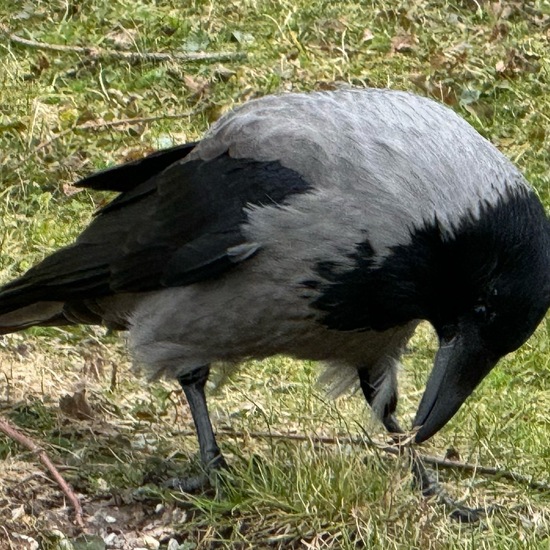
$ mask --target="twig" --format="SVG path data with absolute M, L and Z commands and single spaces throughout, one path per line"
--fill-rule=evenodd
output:
M 248 437 L 266 439 L 280 439 L 298 441 L 309 441 L 314 443 L 331 444 L 343 444 L 360 445 L 377 449 L 396 456 L 403 454 L 403 448 L 399 446 L 384 445 L 359 437 L 338 437 L 310 436 L 299 434 L 283 434 L 264 432 L 239 432 L 223 427 L 219 432 L 236 437 Z M 454 461 L 427 455 L 419 455 L 424 463 L 444 469 L 452 469 L 473 472 L 483 475 L 492 476 L 523 484 L 534 490 L 541 491 L 550 491 L 550 484 L 534 480 L 528 476 L 500 468 L 483 466 L 471 463 Z
M 64 53 L 70 53 L 77 54 L 94 59 L 111 58 L 118 59 L 122 59 L 132 63 L 149 61 L 152 62 L 175 61 L 174 60 L 186 62 L 209 61 L 220 61 L 242 59 L 247 57 L 246 52 L 230 52 L 226 51 L 218 52 L 197 52 L 193 53 L 171 52 L 140 52 L 105 49 L 97 47 L 87 47 L 45 43 L 21 37 L 11 32 L 8 27 L 0 23 L 0 34 L 4 35 L 12 42 L 19 45 L 35 49 Z
M 10 438 L 29 450 L 36 455 L 57 483 L 72 505 L 74 509 L 75 517 L 75 522 L 80 528 L 84 529 L 83 511 L 79 500 L 70 486 L 62 477 L 58 470 L 51 461 L 44 450 L 28 437 L 17 430 L 4 418 L 0 418 L 0 431 Z
M 81 124 L 74 125 L 71 127 L 53 136 L 49 139 L 41 143 L 33 150 L 33 154 L 49 146 L 55 141 L 78 130 L 96 130 L 126 125 L 141 124 L 162 120 L 170 120 L 188 117 L 196 114 L 196 111 L 188 111 L 188 112 L 176 114 L 167 114 L 145 117 L 138 117 L 97 122 L 88 121 Z

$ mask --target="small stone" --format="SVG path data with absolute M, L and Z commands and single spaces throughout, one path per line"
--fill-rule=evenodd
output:
M 105 522 L 112 524 L 112 523 L 116 523 L 117 519 L 112 516 L 106 515 L 104 517 Z
M 115 533 L 111 533 L 107 535 L 103 538 L 103 539 L 106 545 L 108 545 L 113 544 L 117 536 Z
M 142 541 L 145 546 L 148 550 L 157 550 L 160 546 L 160 542 L 155 538 L 148 535 L 144 535 L 142 538 Z

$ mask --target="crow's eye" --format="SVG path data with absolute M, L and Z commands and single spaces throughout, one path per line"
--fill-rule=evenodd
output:
M 474 308 L 474 312 L 476 316 L 481 317 L 486 317 L 488 312 L 487 307 L 483 304 L 477 304 Z
M 485 303 L 479 302 L 474 306 L 474 314 L 477 319 L 481 321 L 488 322 L 492 321 L 496 317 L 496 313 L 489 307 Z

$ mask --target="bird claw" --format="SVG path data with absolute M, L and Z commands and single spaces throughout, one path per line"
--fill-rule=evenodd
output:
M 457 503 L 454 503 L 455 508 L 453 510 L 449 515 L 450 518 L 461 523 L 478 523 L 485 515 L 485 510 L 478 508 L 474 509 L 463 506 Z
M 471 508 L 461 504 L 450 496 L 437 480 L 435 475 L 429 470 L 424 471 L 425 476 L 422 481 L 423 483 L 429 480 L 428 486 L 421 486 L 423 496 L 427 498 L 433 497 L 436 501 L 441 503 L 446 508 L 452 510 L 449 515 L 450 519 L 463 523 L 477 523 L 490 511 L 483 508 Z
M 432 497 L 446 508 L 451 510 L 449 517 L 453 520 L 462 523 L 477 523 L 500 508 L 499 506 L 495 505 L 486 508 L 482 507 L 474 508 L 467 507 L 451 497 L 447 492 L 440 484 L 433 473 L 433 472 L 424 469 L 425 480 L 429 478 L 429 485 L 421 489 L 424 497 Z
M 447 497 L 449 501 L 445 504 L 454 508 L 450 515 L 451 519 L 464 523 L 476 523 L 480 521 L 484 518 L 491 515 L 497 511 L 502 509 L 503 507 L 499 505 L 493 505 L 486 507 L 470 508 L 462 505 Z
M 168 489 L 186 493 L 195 493 L 211 486 L 211 480 L 209 474 L 203 473 L 193 476 L 182 478 L 175 477 L 165 481 L 162 485 Z
M 449 517 L 453 520 L 463 523 L 477 523 L 483 518 L 497 510 L 499 506 L 493 506 L 486 508 L 471 508 L 461 504 L 451 497 L 438 481 L 437 476 L 435 472 L 425 467 L 420 457 L 411 448 L 411 467 L 414 479 L 414 483 L 420 490 L 423 496 L 427 498 L 432 498 L 444 505 L 444 507 L 451 510 Z
M 162 485 L 169 489 L 179 491 L 185 493 L 193 493 L 204 490 L 208 488 L 217 487 L 219 482 L 219 472 L 228 470 L 228 465 L 221 453 L 218 451 L 210 456 L 203 466 L 203 471 L 196 475 L 182 478 L 176 477 L 166 480 Z

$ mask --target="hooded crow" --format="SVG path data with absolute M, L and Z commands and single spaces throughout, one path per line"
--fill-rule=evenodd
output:
M 430 321 L 438 334 L 440 347 L 414 422 L 416 442 L 423 442 L 443 427 L 502 356 L 522 345 L 540 322 L 550 304 L 550 230 L 542 205 L 521 174 L 500 152 L 454 112 L 436 102 L 404 92 L 375 89 L 270 96 L 251 101 L 222 117 L 200 142 L 172 148 L 86 177 L 76 186 L 119 192 L 72 244 L 56 252 L 0 290 L 0 334 L 36 325 L 99 324 L 129 331 L 129 346 L 136 361 L 146 366 L 151 375 L 178 379 L 187 397 L 197 430 L 203 466 L 213 468 L 224 465 L 209 419 L 204 390 L 211 365 L 281 354 L 325 362 L 331 380 L 339 390 L 357 382 L 372 408 L 390 432 L 401 432 L 394 415 L 397 403 L 397 364 L 420 319 Z

